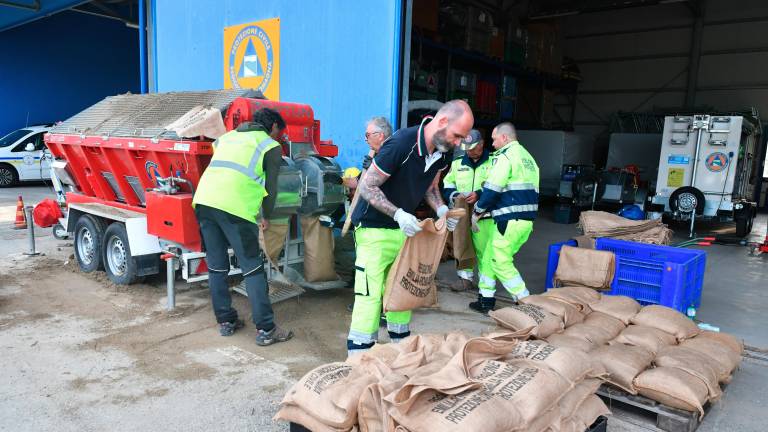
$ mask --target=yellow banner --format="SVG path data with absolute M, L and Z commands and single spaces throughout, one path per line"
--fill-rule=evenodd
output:
M 225 27 L 224 32 L 224 88 L 251 88 L 261 91 L 265 97 L 271 100 L 279 100 L 279 75 L 280 18 L 269 19 L 235 26 Z

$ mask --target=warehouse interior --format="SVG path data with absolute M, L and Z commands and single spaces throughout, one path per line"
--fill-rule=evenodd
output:
M 768 108 L 765 97 L 768 85 L 761 71 L 768 62 L 768 49 L 760 36 L 768 19 L 768 5 L 758 0 L 720 1 L 550 1 L 414 0 L 407 31 L 403 35 L 407 49 L 403 67 L 409 82 L 403 85 L 404 112 L 410 111 L 409 124 L 414 124 L 430 106 L 424 101 L 467 100 L 474 109 L 476 126 L 489 138 L 492 127 L 502 121 L 512 121 L 522 133 L 521 142 L 562 139 L 581 149 L 580 163 L 592 163 L 597 169 L 622 170 L 631 163 L 640 171 L 636 179 L 654 193 L 665 116 L 699 113 L 742 113 L 751 118 L 759 144 L 749 153 L 752 166 L 750 198 L 766 209 L 765 137 L 762 129 Z M 556 190 L 561 163 L 551 166 L 552 190 Z M 609 148 L 612 139 L 628 143 L 619 154 Z M 556 197 L 560 190 L 547 194 Z

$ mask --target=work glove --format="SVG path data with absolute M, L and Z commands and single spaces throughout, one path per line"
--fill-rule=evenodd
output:
M 411 237 L 415 235 L 423 229 L 419 225 L 419 220 L 413 215 L 399 208 L 394 214 L 393 218 L 399 225 L 400 229 L 404 232 L 406 236 Z
M 479 214 L 473 212 L 471 218 L 471 230 L 476 233 L 479 232 L 479 228 L 478 223 L 480 216 Z
M 446 221 L 447 227 L 451 232 L 455 230 L 458 224 L 460 219 L 452 217 L 448 217 Z M 449 212 L 449 209 L 447 205 L 442 205 L 436 211 L 438 218 L 441 218 Z
M 326 215 L 320 215 L 318 219 L 321 226 L 323 226 L 329 228 L 334 228 L 334 222 L 332 218 Z
M 370 166 L 372 162 L 372 158 L 370 156 L 366 155 L 365 154 L 362 164 L 362 166 L 364 170 L 367 170 Z

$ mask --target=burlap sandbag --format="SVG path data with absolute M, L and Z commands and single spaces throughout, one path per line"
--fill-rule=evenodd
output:
M 452 255 L 456 260 L 458 269 L 474 268 L 477 260 L 476 254 L 471 236 L 471 218 L 467 217 L 462 217 L 451 236 Z M 454 209 L 463 209 L 466 214 L 470 214 L 470 207 L 466 202 L 466 198 L 460 197 L 455 200 Z
M 609 290 L 615 274 L 615 256 L 612 252 L 581 248 L 563 245 L 559 253 L 558 265 L 553 278 L 553 286 L 564 286 L 573 285 L 589 287 L 602 290 Z
M 680 346 L 694 350 L 714 360 L 717 367 L 718 378 L 720 382 L 729 382 L 731 373 L 739 366 L 742 357 L 725 345 L 716 340 L 707 337 L 703 338 L 696 337 L 691 339 L 683 341 Z
M 407 238 L 399 254 L 392 265 L 387 278 L 383 302 L 385 311 L 407 311 L 424 307 L 433 307 L 437 305 L 437 289 L 434 280 L 448 233 L 445 216 L 436 222 L 431 219 L 426 219 L 420 222 L 422 231 L 412 237 Z M 454 209 L 449 211 L 448 216 L 453 217 L 464 217 L 464 209 Z
M 620 320 L 604 313 L 600 312 L 591 312 L 585 319 L 583 323 L 592 326 L 601 328 L 607 331 L 611 335 L 611 339 L 615 338 L 622 331 L 626 328 L 626 325 Z
M 743 340 L 739 339 L 734 336 L 727 333 L 707 331 L 703 331 L 696 337 L 701 338 L 712 339 L 717 341 L 726 346 L 734 352 L 740 356 L 744 353 L 744 344 Z
M 323 423 L 298 406 L 294 405 L 287 405 L 283 404 L 275 415 L 273 421 L 281 420 L 298 424 L 313 432 L 348 432 L 353 430 L 353 426 L 345 427 L 334 427 Z
M 335 271 L 334 243 L 333 232 L 330 228 L 321 225 L 318 218 L 314 216 L 301 216 L 300 220 L 304 245 L 304 278 L 309 282 L 320 282 L 337 280 L 338 276 Z
M 518 331 L 529 329 L 532 336 L 543 338 L 563 330 L 564 326 L 563 322 L 561 318 L 548 312 L 540 306 L 525 304 L 507 307 L 489 312 L 489 316 L 499 325 L 514 331 Z
M 561 333 L 551 335 L 546 339 L 548 343 L 557 347 L 569 348 L 583 352 L 589 352 L 597 348 L 597 345 L 585 339 L 579 338 Z
M 477 430 L 489 432 L 523 431 L 554 406 L 563 394 L 571 388 L 571 384 L 555 372 L 539 366 L 533 362 L 525 360 L 516 360 L 505 362 L 490 360 L 480 365 L 472 379 L 480 383 L 480 387 L 454 395 L 445 394 L 435 390 L 426 391 L 419 394 L 416 401 L 405 410 L 400 407 L 392 406 L 389 411 L 396 422 L 413 431 L 439 431 L 443 432 Z
M 642 347 L 649 351 L 655 355 L 664 347 L 677 344 L 676 338 L 672 335 L 661 330 L 652 327 L 637 325 L 630 325 L 617 336 L 611 343 L 618 343 Z
M 638 394 L 633 384 L 634 378 L 651 365 L 654 355 L 643 348 L 634 346 L 620 344 L 603 346 L 597 349 L 591 353 L 593 358 L 601 362 L 601 363 L 608 373 L 606 381 L 626 391 L 631 394 Z
M 570 391 L 566 393 L 558 403 L 561 416 L 564 419 L 570 418 L 575 415 L 576 411 L 579 407 L 589 396 L 594 395 L 603 382 L 599 379 L 593 378 L 591 379 L 586 379 L 580 382 Z
M 696 351 L 680 346 L 671 346 L 661 349 L 654 359 L 654 364 L 658 367 L 671 367 L 681 369 L 695 376 L 703 381 L 707 387 L 709 400 L 715 400 L 721 396 L 722 392 L 718 383 L 717 366 L 712 359 Z
M 281 253 L 285 245 L 286 239 L 290 226 L 287 222 L 270 221 L 267 229 L 263 231 L 264 237 L 260 236 L 260 245 L 265 253 L 273 263 L 277 263 Z
M 566 327 L 583 321 L 585 316 L 578 308 L 569 303 L 551 297 L 547 297 L 542 295 L 532 295 L 519 300 L 519 303 L 524 304 L 529 304 L 539 306 L 550 313 L 562 318 L 565 326 Z
M 700 418 L 704 415 L 703 406 L 706 402 L 708 397 L 708 389 L 702 380 L 680 369 L 665 367 L 656 367 L 648 370 L 638 375 L 634 381 L 634 385 L 639 393 L 644 396 L 671 407 L 694 412 L 698 411 Z
M 587 397 L 576 410 L 574 415 L 572 418 L 578 426 L 578 431 L 585 431 L 601 416 L 611 415 L 610 411 L 601 398 L 594 394 L 587 396 Z
M 591 288 L 585 287 L 571 287 L 553 288 L 549 289 L 542 295 L 564 301 L 578 307 L 580 311 L 587 313 L 591 312 L 590 305 L 599 301 L 602 296 L 599 292 Z
M 377 381 L 375 377 L 358 368 L 354 368 L 344 363 L 330 363 L 314 369 L 308 373 L 291 388 L 282 400 L 281 405 L 286 406 L 296 406 L 324 425 L 339 429 L 350 428 L 357 422 L 357 407 L 360 396 L 369 385 Z
M 593 377 L 602 376 L 605 372 L 601 364 L 594 361 L 584 352 L 570 348 L 562 347 L 557 347 L 544 341 L 535 340 L 521 342 L 516 345 L 512 351 L 503 358 L 503 360 L 526 359 L 543 365 L 556 372 L 561 376 L 573 383 L 581 382 L 585 377 Z
M 685 315 L 675 310 L 665 306 L 657 305 L 650 305 L 642 308 L 631 320 L 632 324 L 643 325 L 653 327 L 673 335 L 680 341 L 694 337 L 701 331 L 695 323 Z
M 641 305 L 635 300 L 629 297 L 623 296 L 603 295 L 599 301 L 590 305 L 591 309 L 596 312 L 601 312 L 620 320 L 626 325 L 628 325 L 633 317 L 640 311 Z
M 391 418 L 388 411 L 390 405 L 382 398 L 404 384 L 407 379 L 405 376 L 391 372 L 384 377 L 377 383 L 371 384 L 366 388 L 361 396 L 358 406 L 358 428 L 360 432 L 390 432 L 394 430 L 396 426 L 394 419 Z
M 578 323 L 566 329 L 563 333 L 563 335 L 579 338 L 584 340 L 596 346 L 602 346 L 612 339 L 612 335 L 608 330 L 583 323 Z

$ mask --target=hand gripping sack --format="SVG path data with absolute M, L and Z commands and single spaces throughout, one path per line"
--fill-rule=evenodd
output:
M 434 281 L 444 246 L 449 232 L 446 225 L 446 217 L 435 222 L 431 219 L 426 219 L 420 222 L 422 231 L 412 237 L 407 238 L 398 256 L 395 260 L 388 274 L 383 302 L 385 311 L 407 311 L 419 308 L 437 306 L 437 290 Z M 463 217 L 465 212 L 461 209 L 453 209 L 448 212 L 448 217 Z

